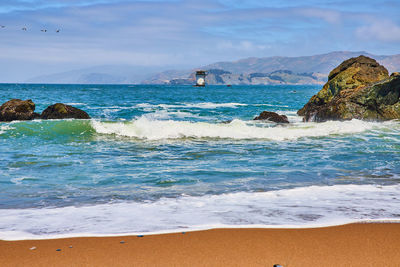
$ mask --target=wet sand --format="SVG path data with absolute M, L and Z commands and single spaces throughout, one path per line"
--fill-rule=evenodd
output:
M 42 240 L 0 241 L 0 266 L 178 266 L 272 266 L 277 263 L 284 267 L 309 266 L 400 266 L 400 223 L 359 223 L 333 227 L 302 229 L 218 229 L 192 232 L 143 236 L 103 237 L 88 237 Z

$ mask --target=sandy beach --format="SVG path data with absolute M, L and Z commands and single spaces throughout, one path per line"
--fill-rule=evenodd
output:
M 359 223 L 332 227 L 301 229 L 220 229 L 157 235 L 139 236 L 74 238 L 43 240 L 0 241 L 0 266 L 271 266 L 279 264 L 285 267 L 304 266 L 400 266 L 400 223 Z

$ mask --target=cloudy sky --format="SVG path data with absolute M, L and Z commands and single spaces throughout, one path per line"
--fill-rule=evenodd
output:
M 311 55 L 341 50 L 354 51 L 367 51 L 374 54 L 400 54 L 400 0 L 222 0 L 167 0 L 163 1 L 151 0 L 134 1 L 110 0 L 0 0 L 0 25 L 6 26 L 0 29 L 0 82 L 21 82 L 33 76 L 101 65 L 128 65 L 152 67 L 161 69 L 194 67 L 218 61 L 233 60 L 247 57 L 286 56 Z M 25 26 L 27 31 L 21 30 Z M 40 31 L 47 28 L 47 32 Z

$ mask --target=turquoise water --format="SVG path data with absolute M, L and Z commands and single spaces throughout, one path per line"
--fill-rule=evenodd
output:
M 108 234 L 164 231 L 238 225 L 310 225 L 340 223 L 363 219 L 396 219 L 400 217 L 400 134 L 399 121 L 377 122 L 349 121 L 345 122 L 303 123 L 296 113 L 320 87 L 314 86 L 209 86 L 201 89 L 188 86 L 98 85 L 45 85 L 1 84 L 0 99 L 2 103 L 12 98 L 31 99 L 36 103 L 36 111 L 41 112 L 49 105 L 59 102 L 66 103 L 87 111 L 93 120 L 59 120 L 0 123 L 0 215 L 0 238 L 13 239 L 88 234 Z M 280 125 L 252 121 L 263 109 L 288 115 L 291 125 Z

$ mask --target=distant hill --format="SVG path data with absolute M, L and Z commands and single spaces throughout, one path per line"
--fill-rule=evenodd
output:
M 177 70 L 167 70 L 162 72 L 158 72 L 159 68 L 153 67 L 131 66 L 126 65 L 122 66 L 100 66 L 78 70 L 35 77 L 26 81 L 32 83 L 68 83 L 91 84 L 131 84 L 135 83 L 152 84 L 194 84 L 194 73 L 196 69 L 202 69 L 207 70 L 209 74 L 206 79 L 207 84 L 321 84 L 325 82 L 330 71 L 346 59 L 363 55 L 371 57 L 375 59 L 389 70 L 389 72 L 400 71 L 400 54 L 387 56 L 375 55 L 365 52 L 349 52 L 341 51 L 331 53 L 311 56 L 291 57 L 265 57 L 259 58 L 253 57 L 235 61 L 219 62 L 200 67 L 195 69 Z
M 203 69 L 208 71 L 207 84 L 321 84 L 325 82 L 330 71 L 346 59 L 363 55 L 371 57 L 375 59 L 382 64 L 391 72 L 400 71 L 400 55 L 384 56 L 375 55 L 365 52 L 333 52 L 331 53 L 311 56 L 293 57 L 271 57 L 255 58 L 255 57 L 243 59 L 237 61 L 219 62 L 197 68 Z M 174 71 L 167 71 L 153 76 L 142 83 L 175 84 L 193 84 L 194 80 L 194 70 L 196 69 L 178 72 Z
M 150 73 L 154 73 L 159 70 L 159 68 L 153 67 L 134 66 L 126 65 L 105 65 L 103 66 L 98 66 L 65 72 L 34 77 L 26 81 L 28 83 L 73 84 L 132 84 L 139 83 L 148 77 Z

